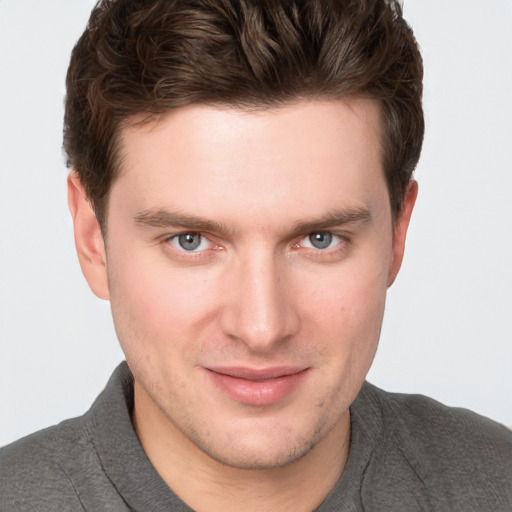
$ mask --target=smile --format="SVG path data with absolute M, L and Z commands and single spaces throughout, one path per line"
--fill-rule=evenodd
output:
M 260 369 L 214 367 L 216 368 L 206 368 L 209 377 L 217 387 L 233 400 L 243 404 L 259 406 L 270 405 L 278 402 L 297 389 L 308 373 L 309 368 L 297 367 L 287 367 Z

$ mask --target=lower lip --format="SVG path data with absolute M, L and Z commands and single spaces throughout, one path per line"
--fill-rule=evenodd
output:
M 240 403 L 251 405 L 260 406 L 275 404 L 283 399 L 297 389 L 306 376 L 308 371 L 307 369 L 294 374 L 281 376 L 276 378 L 260 381 L 253 381 L 241 378 L 234 377 L 209 370 L 207 370 L 215 385 L 219 388 L 231 398 Z

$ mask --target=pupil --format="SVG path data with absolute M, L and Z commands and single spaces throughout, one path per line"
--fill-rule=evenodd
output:
M 200 245 L 201 241 L 201 236 L 197 234 L 192 234 L 188 233 L 190 234 L 185 234 L 179 235 L 179 244 L 183 249 L 188 251 L 196 249 Z
M 327 232 L 320 233 L 314 233 L 309 236 L 309 240 L 314 247 L 318 249 L 324 249 L 328 247 L 331 243 L 332 239 L 332 234 Z

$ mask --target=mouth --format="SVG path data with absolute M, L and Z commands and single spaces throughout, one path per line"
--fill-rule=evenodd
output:
M 298 388 L 309 372 L 309 367 L 293 367 L 287 366 L 283 367 L 264 368 L 258 369 L 239 367 L 215 367 L 205 368 L 209 377 L 218 388 L 231 399 L 243 404 L 258 406 L 272 405 L 279 402 Z

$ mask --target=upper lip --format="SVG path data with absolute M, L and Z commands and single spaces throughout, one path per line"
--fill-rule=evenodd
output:
M 235 367 L 217 366 L 212 367 L 207 367 L 206 369 L 213 372 L 231 377 L 243 379 L 251 381 L 263 381 L 297 374 L 308 369 L 308 367 L 302 366 L 284 366 L 261 368 Z

